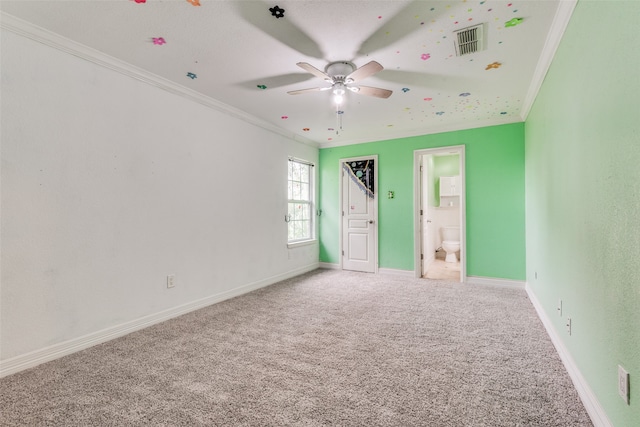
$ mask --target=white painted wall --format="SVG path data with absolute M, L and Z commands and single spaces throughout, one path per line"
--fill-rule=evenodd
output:
M 286 243 L 286 176 L 288 155 L 317 162 L 318 150 L 135 79 L 7 31 L 2 31 L 1 225 L 0 362 L 204 298 L 311 267 L 318 264 L 318 244 L 288 250 Z M 176 288 L 166 290 L 166 275 L 176 274 Z

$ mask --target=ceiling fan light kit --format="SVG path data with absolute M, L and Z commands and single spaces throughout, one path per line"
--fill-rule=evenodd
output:
M 289 91 L 288 94 L 295 95 L 312 92 L 321 91 L 332 90 L 333 97 L 332 98 L 334 103 L 339 106 L 344 102 L 344 98 L 347 89 L 352 92 L 364 95 L 382 98 L 387 98 L 392 94 L 392 90 L 364 86 L 352 85 L 365 78 L 373 75 L 384 69 L 377 61 L 371 61 L 358 69 L 353 62 L 347 61 L 336 61 L 325 65 L 324 72 L 307 63 L 303 62 L 296 63 L 299 67 L 331 84 L 331 87 L 321 87 Z

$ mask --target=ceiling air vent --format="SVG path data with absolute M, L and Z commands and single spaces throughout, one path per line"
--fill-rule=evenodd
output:
M 460 56 L 477 52 L 484 49 L 483 23 L 472 27 L 468 27 L 458 31 L 454 32 L 455 36 L 454 42 L 456 50 L 456 55 Z

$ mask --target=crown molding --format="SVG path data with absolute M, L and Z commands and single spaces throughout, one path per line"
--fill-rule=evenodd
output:
M 152 73 L 99 51 L 4 12 L 0 11 L 0 28 L 4 29 L 32 40 L 122 74 L 129 77 L 203 105 L 210 108 L 300 143 L 318 148 L 318 143 L 283 129 L 238 109 Z
M 537 62 L 536 68 L 528 90 L 524 100 L 521 112 L 522 122 L 526 120 L 541 87 L 565 32 L 578 0 L 561 0 L 553 20 L 546 40 L 540 56 Z
M 412 132 L 404 132 L 386 133 L 377 138 L 370 138 L 352 139 L 341 141 L 333 141 L 319 144 L 319 148 L 322 149 L 373 142 L 401 139 L 443 133 L 466 130 L 476 129 L 486 127 L 524 122 L 519 116 L 502 119 L 492 119 L 480 121 L 462 122 L 439 126 L 416 130 Z

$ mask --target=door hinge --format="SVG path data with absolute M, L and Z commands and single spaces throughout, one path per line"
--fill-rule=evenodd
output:
M 420 256 L 421 261 L 422 260 L 424 259 L 424 255 L 422 253 Z
M 342 256 L 344 256 L 344 251 L 342 251 Z
M 343 210 L 342 212 L 342 216 L 344 216 L 345 215 Z
M 423 215 L 423 211 L 421 208 L 420 213 L 421 217 Z

